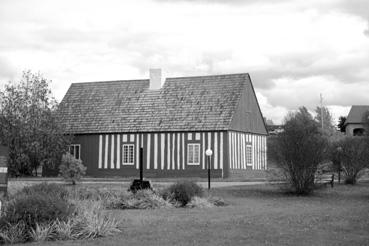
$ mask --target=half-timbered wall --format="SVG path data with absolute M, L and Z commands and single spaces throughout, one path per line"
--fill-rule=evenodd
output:
M 211 160 L 212 169 L 222 169 L 224 162 L 224 148 L 223 144 L 224 132 L 196 132 L 192 133 L 156 133 L 134 134 L 103 134 L 99 135 L 99 146 L 98 169 L 118 169 L 122 168 L 122 146 L 125 144 L 133 144 L 135 153 L 134 165 L 138 170 L 139 166 L 138 158 L 140 146 L 144 149 L 144 168 L 148 170 L 150 169 L 169 170 L 184 170 L 195 166 L 201 169 L 206 169 L 205 154 L 206 148 L 211 148 L 214 153 Z M 199 165 L 188 165 L 187 157 L 187 144 L 196 143 L 200 144 L 200 161 Z
M 267 170 L 266 140 L 266 136 L 246 133 L 236 132 L 231 131 L 228 135 L 229 147 L 229 166 L 230 170 L 240 170 L 244 169 L 261 170 Z

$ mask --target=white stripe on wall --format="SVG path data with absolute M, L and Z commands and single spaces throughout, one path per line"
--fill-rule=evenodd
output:
M 139 169 L 140 159 L 140 146 L 141 148 L 140 141 L 141 143 L 140 138 L 138 133 L 136 136 L 136 147 L 137 145 L 136 150 L 136 169 Z
M 104 158 L 105 156 L 104 160 L 105 158 L 104 163 L 104 168 L 107 169 L 108 167 L 108 135 L 105 135 L 105 149 Z
M 147 156 L 146 160 L 147 164 L 147 169 L 150 169 L 150 158 L 151 160 L 150 155 L 150 149 L 151 143 L 150 145 L 151 141 L 150 142 L 151 138 L 151 134 L 147 134 Z
M 202 133 L 202 169 L 205 169 L 206 168 L 205 163 L 206 165 L 205 160 L 205 150 L 206 152 L 205 143 L 206 145 L 205 140 L 205 133 Z
M 177 133 L 177 168 L 178 170 L 182 169 L 180 167 L 180 133 Z
M 220 169 L 222 169 L 222 178 L 224 174 L 223 171 L 223 132 L 221 132 L 220 135 L 220 148 L 219 155 L 220 163 L 219 161 Z
M 218 169 L 218 133 L 216 132 L 214 132 L 214 169 Z
M 170 145 L 170 135 L 171 137 L 170 133 L 167 133 L 167 148 L 166 146 L 167 154 L 167 169 L 170 170 L 171 163 L 170 159 L 170 155 L 171 151 L 169 150 L 171 150 Z
M 183 132 L 182 135 L 182 167 L 184 171 L 185 167 L 185 149 L 186 147 L 184 141 L 185 134 Z
M 164 170 L 164 156 L 165 140 L 165 134 L 162 133 L 161 136 L 161 170 Z
M 114 169 L 114 139 L 115 135 L 112 134 L 111 137 L 111 149 L 110 158 L 111 156 L 110 160 L 111 158 L 110 164 L 110 168 L 113 169 Z
M 172 169 L 175 170 L 175 136 L 176 136 L 173 132 L 172 137 L 172 146 L 171 150 L 172 154 Z
M 98 168 L 100 168 L 101 170 L 102 166 L 102 137 L 103 139 L 102 135 L 99 135 L 99 155 Z
M 158 137 L 156 133 L 154 135 L 154 169 L 157 169 L 158 167 Z
M 117 159 L 116 164 L 116 168 L 119 169 L 120 169 L 121 164 L 120 159 L 120 150 L 121 146 L 120 139 L 120 134 L 118 134 L 117 137 L 117 147 L 116 145 L 117 150 L 116 161 Z

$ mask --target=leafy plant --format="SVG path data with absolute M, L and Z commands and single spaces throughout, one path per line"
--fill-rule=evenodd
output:
M 343 171 L 345 175 L 345 184 L 356 184 L 357 180 L 364 172 L 366 168 L 369 168 L 369 137 L 346 137 L 341 140 L 334 143 L 332 148 L 331 158 L 334 163 L 341 166 Z
M 69 196 L 69 193 L 67 189 L 63 186 L 59 184 L 42 182 L 44 183 L 24 187 L 22 190 L 15 194 L 15 196 L 18 196 L 23 194 L 31 196 L 35 194 L 41 194 L 47 196 L 54 196 L 65 201 L 67 201 Z
M 0 143 L 9 147 L 9 175 L 16 176 L 37 175 L 37 170 L 39 166 L 52 168 L 60 162 L 61 156 L 67 149 L 68 144 L 70 143 L 71 137 L 64 134 L 64 128 L 57 116 L 56 111 L 58 104 L 52 96 L 50 88 L 50 81 L 46 79 L 40 74 L 35 74 L 30 71 L 25 71 L 19 82 L 12 81 L 5 85 L 4 89 L 0 91 Z
M 1 219 L 0 225 L 6 223 L 12 224 L 16 224 L 22 221 L 25 223 L 26 230 L 35 229 L 37 224 L 45 224 L 50 223 L 57 219 L 64 220 L 68 218 L 71 214 L 74 208 L 65 201 L 55 196 L 49 195 L 42 193 L 35 193 L 31 195 L 20 195 L 11 200 L 7 203 L 5 208 L 4 215 Z
M 29 233 L 31 241 L 37 241 L 35 242 L 43 241 L 55 240 L 55 235 L 53 223 L 45 224 L 40 224 L 36 223 L 36 227 L 35 228 L 31 228 Z
M 174 184 L 173 184 L 163 191 L 162 195 L 165 200 L 170 200 L 174 202 L 178 202 L 180 206 L 186 206 L 186 204 L 195 196 L 199 196 L 200 198 L 203 194 L 203 190 L 202 187 L 196 184 L 195 182 L 191 181 L 181 181 Z
M 79 181 L 84 174 L 85 176 L 86 170 L 87 168 L 83 165 L 81 160 L 79 159 L 73 158 L 75 157 L 68 153 L 62 156 L 62 160 L 61 164 L 59 168 L 60 173 L 65 180 L 68 181 L 72 182 L 74 186 L 78 180 Z
M 0 231 L 0 242 L 6 244 L 24 243 L 27 239 L 27 232 L 25 224 L 23 221 L 19 221 L 18 223 L 12 224 L 7 223 L 2 225 Z
M 268 146 L 270 158 L 275 161 L 278 166 L 282 171 L 292 190 L 296 194 L 304 195 L 309 194 L 314 190 L 314 180 L 316 171 L 319 164 L 324 160 L 328 144 L 326 139 L 322 134 L 317 123 L 312 117 L 305 107 L 301 107 L 297 113 L 290 113 L 287 118 L 284 126 L 284 130 L 281 134 L 269 139 Z

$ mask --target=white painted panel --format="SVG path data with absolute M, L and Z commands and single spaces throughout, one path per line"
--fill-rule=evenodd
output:
M 239 155 L 238 140 L 238 133 L 235 133 L 234 145 L 235 153 L 235 169 L 239 169 Z
M 219 158 L 220 159 L 219 164 L 221 170 L 222 168 L 222 178 L 223 176 L 223 157 L 224 159 L 223 154 L 223 132 L 221 132 L 220 135 L 220 143 L 219 141 L 220 145 Z
M 268 163 L 267 152 L 267 137 L 263 137 L 265 138 L 265 169 L 269 168 L 268 167 Z
M 185 146 L 184 139 L 185 135 L 186 134 L 182 133 L 182 149 L 181 147 L 182 151 L 182 167 L 184 171 L 185 168 Z
M 175 136 L 176 136 L 173 132 L 172 137 L 172 150 L 171 148 L 172 156 L 172 169 L 175 170 Z
M 162 133 L 161 136 L 161 149 L 160 147 L 161 153 L 161 168 L 163 171 L 164 167 L 164 156 L 165 140 L 165 134 Z
M 166 147 L 167 153 L 167 169 L 170 170 L 171 162 L 170 156 L 171 150 L 170 138 L 171 134 L 169 133 L 167 133 L 167 149 Z
M 157 169 L 158 167 L 158 136 L 155 132 L 154 137 L 154 169 Z
M 192 133 L 188 133 L 187 138 L 188 140 L 192 140 Z
M 139 161 L 140 156 L 139 158 L 141 143 L 143 141 L 140 141 L 140 136 L 138 133 L 136 136 L 137 141 L 136 146 L 137 146 L 136 151 L 136 169 L 139 169 L 140 159 Z
M 102 137 L 103 139 L 102 135 L 99 135 L 99 155 L 98 168 L 100 168 L 101 170 L 102 166 L 102 142 L 103 140 Z
M 202 169 L 203 169 L 207 168 L 205 166 L 205 143 L 206 145 L 205 140 L 205 133 L 202 133 Z
M 105 149 L 104 158 L 105 156 L 104 160 L 105 158 L 104 163 L 104 168 L 107 169 L 108 167 L 108 135 L 105 135 Z
M 241 150 L 242 156 L 241 154 L 242 158 L 241 161 L 242 165 L 242 169 L 245 169 L 246 168 L 245 153 L 245 134 L 242 134 L 241 137 Z
M 177 133 L 177 168 L 178 170 L 182 169 L 180 167 L 180 133 Z
M 147 163 L 147 169 L 150 169 L 150 163 L 151 159 L 150 156 L 151 152 L 150 154 L 151 144 L 150 145 L 151 141 L 151 134 L 147 134 L 147 159 L 146 157 Z
M 195 140 L 200 140 L 200 133 L 196 133 L 195 136 Z
M 218 141 L 217 143 L 218 139 L 218 132 L 215 132 L 214 135 L 214 152 L 213 150 L 214 156 L 214 169 L 218 169 Z
M 118 134 L 117 137 L 117 144 L 116 148 L 117 152 L 116 153 L 116 168 L 119 169 L 120 169 L 121 164 L 120 159 L 120 150 L 121 146 L 120 137 L 122 135 Z
M 135 141 L 134 137 L 135 139 L 135 135 L 134 134 L 130 134 L 130 142 L 134 142 Z
M 232 133 L 230 132 L 228 132 L 229 138 L 229 157 L 230 169 L 233 169 L 233 152 L 232 143 L 233 145 Z
M 8 168 L 6 167 L 0 167 L 0 173 L 7 173 L 8 172 Z M 1 205 L 1 201 L 0 203 Z M 1 210 L 1 206 L 0 208 Z M 5 183 L 5 185 L 6 185 L 6 184 Z
M 114 141 L 115 135 L 112 134 L 111 137 L 111 151 L 110 155 L 111 153 L 110 160 L 111 158 L 110 167 L 112 169 L 114 169 Z
M 127 135 L 125 134 L 123 134 L 122 140 L 123 142 L 127 142 Z

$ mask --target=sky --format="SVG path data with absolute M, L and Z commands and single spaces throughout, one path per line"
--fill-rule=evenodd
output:
M 312 112 L 320 103 L 320 93 L 323 97 L 323 104 L 329 108 L 335 119 L 348 114 L 351 105 L 369 105 L 369 0 L 363 0 L 227 0 L 103 0 L 65 0 L 61 1 L 47 0 L 0 0 L 0 89 L 9 81 L 18 81 L 24 69 L 42 73 L 45 78 L 52 80 L 51 88 L 55 97 L 60 102 L 72 82 L 141 79 L 148 78 L 149 68 L 162 68 L 164 76 L 168 77 L 239 73 L 249 73 L 252 80 L 263 115 L 277 124 L 281 123 L 288 112 L 304 105 Z

